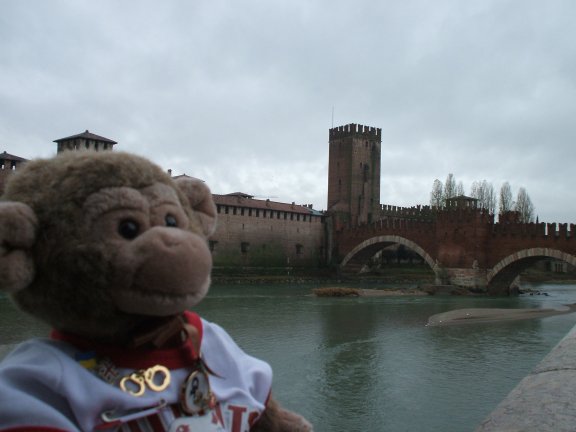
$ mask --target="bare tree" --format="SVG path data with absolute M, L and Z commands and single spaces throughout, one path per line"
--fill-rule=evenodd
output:
M 464 188 L 462 181 L 459 181 L 456 187 L 455 194 L 455 196 L 461 196 L 465 195 L 465 191 Z
M 495 214 L 496 208 L 496 197 L 493 185 L 485 180 L 482 182 L 484 190 L 484 204 L 483 208 L 487 210 L 491 214 Z
M 493 185 L 485 180 L 480 181 L 474 181 L 472 185 L 471 196 L 478 200 L 478 207 L 484 209 L 488 210 L 489 213 L 494 214 L 496 206 L 496 199 L 494 191 Z
M 479 205 L 482 200 L 482 196 L 483 192 L 481 185 L 481 182 L 475 181 L 472 184 L 471 189 L 470 196 L 474 198 L 478 199 Z
M 448 199 L 453 197 L 456 196 L 456 182 L 453 174 L 451 172 L 447 177 L 444 186 L 444 199 Z
M 525 189 L 526 188 L 521 187 L 518 192 L 516 201 L 515 205 L 515 209 L 519 214 L 520 222 L 528 223 L 534 221 L 534 207 L 528 194 Z
M 503 214 L 513 210 L 515 204 L 513 200 L 513 196 L 510 185 L 506 180 L 501 187 L 499 195 L 499 214 Z
M 443 190 L 443 186 L 439 179 L 434 179 L 432 190 L 430 196 L 430 204 L 432 208 L 442 208 L 444 205 Z

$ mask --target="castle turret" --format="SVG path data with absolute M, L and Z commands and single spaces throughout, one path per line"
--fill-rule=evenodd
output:
M 85 132 L 75 135 L 55 140 L 54 141 L 57 145 L 57 153 L 70 150 L 77 151 L 85 150 L 96 151 L 102 151 L 113 150 L 113 147 L 117 142 L 101 136 L 91 133 L 87 129 Z

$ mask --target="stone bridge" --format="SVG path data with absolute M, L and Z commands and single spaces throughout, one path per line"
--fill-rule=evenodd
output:
M 385 247 L 395 244 L 403 245 L 419 254 L 435 273 L 437 284 L 455 285 L 482 290 L 494 294 L 508 294 L 511 284 L 518 275 L 537 261 L 547 258 L 557 259 L 576 266 L 576 229 L 574 224 L 504 222 L 495 224 L 494 217 L 479 209 L 449 209 L 439 211 L 432 217 L 397 218 L 387 217 L 370 224 L 336 230 L 333 234 L 332 258 L 339 263 L 340 270 L 344 273 L 358 272 L 371 258 Z

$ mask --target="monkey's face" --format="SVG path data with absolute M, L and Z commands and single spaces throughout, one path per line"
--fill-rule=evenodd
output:
M 84 205 L 85 231 L 89 246 L 100 250 L 108 263 L 108 286 L 97 288 L 106 290 L 109 298 L 120 311 L 130 314 L 160 316 L 177 314 L 197 304 L 205 295 L 208 289 L 212 264 L 211 255 L 201 231 L 196 228 L 181 204 L 175 190 L 166 184 L 158 183 L 140 190 L 128 187 L 105 188 L 88 197 Z
M 10 180 L 0 206 L 0 291 L 7 292 L 22 309 L 58 329 L 105 341 L 126 341 L 134 329 L 157 318 L 179 314 L 197 304 L 205 295 L 209 285 L 212 262 L 206 239 L 215 229 L 216 209 L 210 191 L 201 180 L 185 177 L 174 181 L 158 167 L 144 158 L 124 153 L 69 152 L 50 159 L 31 161 Z

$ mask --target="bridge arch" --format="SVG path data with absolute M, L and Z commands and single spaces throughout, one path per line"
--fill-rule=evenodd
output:
M 356 256 L 360 255 L 360 252 L 364 251 L 368 251 L 371 257 L 375 255 L 379 250 L 383 249 L 386 245 L 395 244 L 401 244 L 411 249 L 422 257 L 427 264 L 435 271 L 437 266 L 435 260 L 421 247 L 416 243 L 403 237 L 394 235 L 384 235 L 370 238 L 360 243 L 349 252 L 340 263 L 340 267 L 343 268 Z M 361 258 L 366 258 L 365 256 Z
M 576 256 L 566 253 L 556 249 L 548 248 L 531 248 L 518 251 L 506 257 L 496 264 L 492 269 L 487 272 L 486 279 L 489 290 L 493 292 L 507 290 L 510 286 L 517 275 L 523 270 L 527 268 L 535 262 L 544 258 L 552 258 L 564 261 L 576 267 Z

